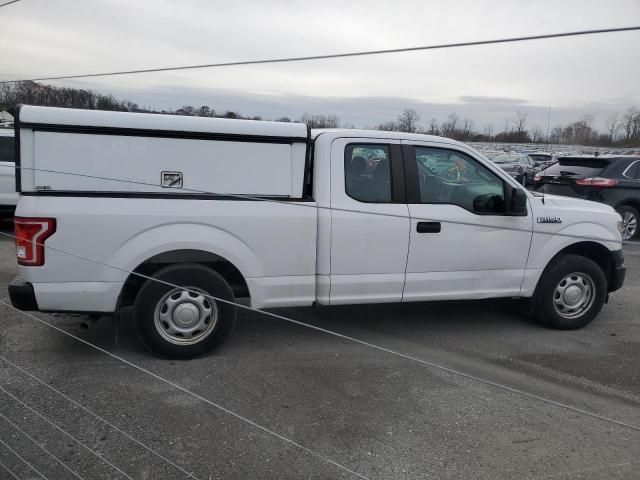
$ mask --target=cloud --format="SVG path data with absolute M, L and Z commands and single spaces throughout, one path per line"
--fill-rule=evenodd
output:
M 501 97 L 483 96 L 471 96 L 470 95 L 457 97 L 464 103 L 489 104 L 497 104 L 516 105 L 529 103 L 526 100 L 518 98 Z

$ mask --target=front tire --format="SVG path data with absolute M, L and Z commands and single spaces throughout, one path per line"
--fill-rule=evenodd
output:
M 552 261 L 541 277 L 535 301 L 535 317 L 541 323 L 550 328 L 565 330 L 569 330 L 581 328 L 591 322 L 601 310 L 607 295 L 607 283 L 605 275 L 600 266 L 590 259 L 578 255 L 569 254 L 563 255 Z
M 623 223 L 622 239 L 626 241 L 627 240 L 633 240 L 638 236 L 639 228 L 638 223 L 640 219 L 639 211 L 635 208 L 630 206 L 625 205 L 617 208 L 617 212 L 621 215 Z
M 148 350 L 160 358 L 179 359 L 189 359 L 209 352 L 223 343 L 233 328 L 236 317 L 236 306 L 211 298 L 213 297 L 235 303 L 235 298 L 231 289 L 223 277 L 213 270 L 205 266 L 197 264 L 174 264 L 161 269 L 143 284 L 135 300 L 133 315 L 135 329 L 138 337 Z

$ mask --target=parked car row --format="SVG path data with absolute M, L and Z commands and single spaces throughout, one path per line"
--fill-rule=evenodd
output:
M 488 152 L 484 154 L 494 163 L 520 183 L 525 186 L 533 183 L 533 179 L 537 173 L 555 163 L 557 159 L 553 154 L 549 153 L 539 152 L 526 154 L 510 153 L 502 153 Z
M 640 156 L 576 156 L 560 158 L 556 163 L 537 174 L 534 178 L 534 190 L 539 192 L 585 199 L 607 204 L 615 208 L 621 216 L 624 227 L 622 234 L 624 240 L 629 240 L 637 238 L 639 232 L 638 223 L 640 219 Z

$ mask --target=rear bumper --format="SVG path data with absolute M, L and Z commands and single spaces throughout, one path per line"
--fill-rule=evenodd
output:
M 624 259 L 623 255 L 622 250 L 612 252 L 612 256 L 614 263 L 609 286 L 609 292 L 615 291 L 621 288 L 624 282 L 625 277 L 626 273 L 626 268 L 624 264 Z
M 17 277 L 12 280 L 8 286 L 8 292 L 11 303 L 16 308 L 23 311 L 38 311 L 38 306 L 32 284 L 24 281 Z

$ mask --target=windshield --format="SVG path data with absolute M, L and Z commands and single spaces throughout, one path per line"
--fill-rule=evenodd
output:
M 494 158 L 491 160 L 495 163 L 503 164 L 512 163 L 519 163 L 521 157 L 509 155 L 499 155 Z
M 542 174 L 546 176 L 567 176 L 588 177 L 599 176 L 605 168 L 609 165 L 609 161 L 600 159 L 582 158 L 567 158 L 560 160 L 556 163 L 543 171 Z

